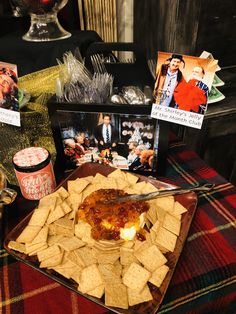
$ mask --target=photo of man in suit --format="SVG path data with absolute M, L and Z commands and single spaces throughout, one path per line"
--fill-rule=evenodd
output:
M 102 123 L 96 127 L 95 132 L 95 137 L 98 143 L 98 148 L 100 151 L 106 149 L 115 149 L 117 145 L 118 136 L 117 132 L 115 128 L 116 127 L 111 124 L 111 116 L 108 114 L 104 114 L 103 117 L 103 123 Z

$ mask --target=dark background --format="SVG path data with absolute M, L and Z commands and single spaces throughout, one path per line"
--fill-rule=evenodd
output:
M 17 30 L 28 31 L 30 24 L 30 16 L 18 17 L 13 17 L 13 15 L 9 0 L 1 0 L 0 7 L 0 36 L 3 36 L 9 33 L 13 32 Z M 78 0 L 69 0 L 67 4 L 64 8 L 59 11 L 58 18 L 63 27 L 67 30 L 80 30 L 80 26 L 78 6 Z
M 141 44 L 144 48 L 148 58 L 155 58 L 157 50 L 162 51 L 173 51 L 185 54 L 199 56 L 203 49 L 209 51 L 214 55 L 215 59 L 219 59 L 221 66 L 230 66 L 236 64 L 236 6 L 234 0 L 167 0 L 148 0 L 142 1 L 138 0 L 134 0 L 134 41 Z
M 236 6 L 234 0 L 168 0 L 147 0 L 143 1 L 139 0 L 134 0 L 134 41 L 140 45 L 145 51 L 147 58 L 155 58 L 157 51 L 175 51 L 180 53 L 198 56 L 204 50 L 210 51 L 217 60 L 219 58 L 221 66 L 231 66 L 236 64 Z M 12 17 L 12 11 L 8 0 L 1 0 L 0 7 L 0 36 L 20 29 L 27 31 L 30 23 L 29 17 Z M 68 30 L 80 30 L 80 26 L 78 6 L 78 0 L 69 0 L 67 4 L 59 13 L 58 17 L 63 27 Z

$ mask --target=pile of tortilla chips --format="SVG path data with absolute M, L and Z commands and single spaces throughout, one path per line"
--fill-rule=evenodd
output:
M 95 241 L 91 236 L 91 226 L 83 221 L 77 221 L 76 216 L 77 209 L 86 197 L 96 190 L 109 188 L 122 189 L 128 193 L 142 193 L 155 191 L 158 189 L 148 182 L 138 182 L 139 178 L 136 176 L 117 169 L 106 177 L 98 173 L 96 175 L 68 181 L 68 186 L 67 190 L 61 187 L 55 192 L 41 199 L 28 224 L 15 241 L 10 241 L 8 247 L 26 254 L 30 256 L 37 255 L 39 267 L 52 269 L 67 278 L 75 281 L 78 285 L 78 291 L 101 299 L 104 295 L 104 305 L 126 309 L 130 306 L 149 301 L 153 299 L 148 282 L 160 288 L 169 270 L 168 263 L 165 253 L 174 251 L 176 243 L 181 227 L 181 215 L 187 210 L 171 196 L 163 197 L 148 201 L 150 206 L 146 216 L 146 240 L 142 242 L 136 239 L 131 241 L 117 240 L 103 240 Z

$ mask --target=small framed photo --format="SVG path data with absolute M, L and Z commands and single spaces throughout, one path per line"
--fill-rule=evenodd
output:
M 156 75 L 156 79 L 154 87 L 154 102 L 151 115 L 151 117 L 190 127 L 201 129 L 204 117 L 207 110 L 209 92 L 211 89 L 218 61 L 213 59 L 196 57 L 174 53 L 158 52 Z
M 155 176 L 164 174 L 165 168 L 166 155 L 168 144 L 168 126 L 166 122 L 161 121 L 151 118 L 151 107 L 147 105 L 141 105 L 137 106 L 129 105 L 112 105 L 61 103 L 57 103 L 54 99 L 48 103 L 49 116 L 51 121 L 52 130 L 57 152 L 57 157 L 55 168 L 68 172 L 86 162 L 94 162 L 111 165 L 117 168 L 142 174 Z
M 17 67 L 16 65 L 0 61 L 0 122 L 16 126 L 20 126 L 20 114 L 18 94 L 18 86 Z

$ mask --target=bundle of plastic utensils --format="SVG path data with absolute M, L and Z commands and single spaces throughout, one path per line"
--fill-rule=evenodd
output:
M 63 64 L 58 60 L 60 70 L 59 77 L 56 82 L 56 95 L 59 102 L 89 103 L 105 103 L 111 95 L 113 87 L 113 77 L 105 71 L 103 73 L 99 72 L 99 73 L 96 72 L 92 75 L 85 66 L 83 61 L 81 58 L 77 58 L 70 52 L 66 52 L 63 57 Z

